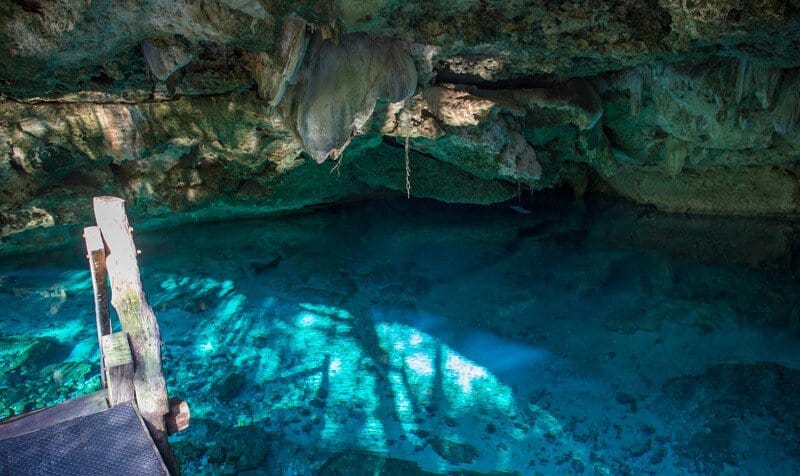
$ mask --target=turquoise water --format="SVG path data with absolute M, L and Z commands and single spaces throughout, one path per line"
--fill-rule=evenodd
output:
M 146 289 L 161 324 L 169 390 L 191 403 L 192 425 L 172 439 L 186 474 L 466 474 L 800 474 L 800 306 L 798 225 L 790 222 L 672 216 L 621 204 L 585 205 L 557 199 L 544 200 L 527 215 L 505 208 L 456 207 L 415 200 L 357 204 L 281 218 L 197 225 L 136 234 Z M 77 235 L 74 247 L 39 254 L 0 257 L 0 417 L 44 406 L 100 387 L 89 275 Z

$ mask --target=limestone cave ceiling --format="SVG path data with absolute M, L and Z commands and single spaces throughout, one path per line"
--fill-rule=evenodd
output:
M 464 0 L 444 2 L 380 0 L 12 0 L 0 3 L 0 236 L 8 237 L 26 229 L 78 222 L 84 218 L 87 196 L 111 192 L 128 198 L 133 215 L 159 217 L 177 212 L 206 217 L 267 213 L 361 196 L 383 187 L 405 189 L 404 143 L 408 142 L 414 195 L 455 202 L 490 203 L 512 198 L 523 187 L 536 190 L 566 184 L 580 193 L 590 184 L 667 211 L 794 216 L 800 212 L 800 96 L 799 1 L 649 0 L 590 1 Z

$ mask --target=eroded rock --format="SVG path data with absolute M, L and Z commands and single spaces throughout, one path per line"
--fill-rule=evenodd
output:
M 245 57 L 248 61 L 248 67 L 257 83 L 260 96 L 268 100 L 271 106 L 277 106 L 282 100 L 289 82 L 294 79 L 304 59 L 310 38 L 309 27 L 305 20 L 294 14 L 284 20 L 279 37 L 278 47 L 275 55 L 270 55 L 265 52 L 248 52 Z
M 80 220 L 79 204 L 95 193 L 120 193 L 136 203 L 142 213 L 160 216 L 169 211 L 221 214 L 231 199 L 249 210 L 285 209 L 371 191 L 377 187 L 404 188 L 404 145 L 408 140 L 414 194 L 467 203 L 503 200 L 517 187 L 540 189 L 568 182 L 577 190 L 598 187 L 668 211 L 784 215 L 798 214 L 797 169 L 800 153 L 800 93 L 797 12 L 780 2 L 765 0 L 732 6 L 724 2 L 625 1 L 587 6 L 580 2 L 370 2 L 314 0 L 304 2 L 153 0 L 132 9 L 124 2 L 87 2 L 76 0 L 40 0 L 0 4 L 0 188 L 0 211 L 4 235 L 32 227 L 65 224 Z M 328 167 L 313 172 L 307 158 L 320 162 L 337 157 L 342 182 L 328 177 Z
M 309 48 L 306 67 L 302 70 L 295 86 L 289 91 L 283 114 L 290 126 L 295 129 L 304 146 L 304 150 L 319 164 L 330 156 L 338 157 L 354 136 L 360 133 L 374 111 L 377 101 L 396 102 L 402 101 L 411 96 L 417 85 L 416 69 L 406 46 L 399 42 L 384 38 L 371 37 L 361 34 L 342 36 L 338 45 L 317 36 Z
M 190 62 L 194 56 L 181 45 L 177 44 L 173 44 L 163 41 L 155 43 L 149 40 L 145 40 L 142 44 L 142 51 L 144 56 L 153 75 L 161 81 L 165 80 L 175 72 Z

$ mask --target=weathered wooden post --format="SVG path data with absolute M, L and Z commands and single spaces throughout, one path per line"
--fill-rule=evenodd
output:
M 95 305 L 95 311 L 98 340 L 101 346 L 101 382 L 103 387 L 107 387 L 105 362 L 102 356 L 102 337 L 111 333 L 111 329 L 108 305 L 108 295 L 105 246 L 102 239 L 101 232 L 97 226 L 84 228 L 84 239 L 87 251 L 87 257 L 89 261 Z
M 111 407 L 125 403 L 134 402 L 136 398 L 134 380 L 135 373 L 133 357 L 126 332 L 118 332 L 112 334 L 104 335 L 101 340 L 101 348 L 102 358 L 107 374 L 107 397 Z
M 101 355 L 101 381 L 106 391 L 108 403 L 111 407 L 122 404 L 136 401 L 134 386 L 134 363 L 127 332 L 111 333 L 109 310 L 105 244 L 99 226 L 84 228 L 84 235 L 90 267 L 95 303 L 96 324 Z M 180 399 L 170 399 L 170 411 L 167 424 L 170 434 L 188 427 L 189 412 L 187 403 L 175 403 Z M 184 425 L 170 425 L 174 419 L 180 420 Z M 173 427 L 179 429 L 173 431 Z
M 106 197 L 94 197 L 93 205 L 97 223 L 108 251 L 106 262 L 112 290 L 111 302 L 119 317 L 123 330 L 129 336 L 130 348 L 133 359 L 135 399 L 139 410 L 165 462 L 174 475 L 178 472 L 176 461 L 167 440 L 168 432 L 166 418 L 170 411 L 165 379 L 161 367 L 161 337 L 155 314 L 146 300 L 139 271 L 136 251 L 122 198 Z

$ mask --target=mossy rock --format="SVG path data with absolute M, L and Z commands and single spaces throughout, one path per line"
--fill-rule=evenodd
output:
M 234 372 L 228 374 L 220 381 L 215 385 L 213 391 L 220 400 L 225 402 L 229 402 L 242 393 L 247 383 L 247 377 L 245 373 L 241 372 Z
M 475 458 L 479 456 L 478 450 L 473 446 L 468 444 L 460 443 L 449 440 L 437 436 L 430 439 L 429 442 L 434 451 L 451 464 L 467 464 L 472 462 Z
M 3 338 L 3 344 L 9 343 L 12 346 L 17 346 L 20 350 L 6 368 L 6 373 L 18 369 L 23 369 L 27 371 L 34 371 L 39 370 L 49 365 L 63 361 L 72 352 L 72 347 L 62 343 L 51 337 L 31 338 L 23 336 L 15 338 L 17 336 L 8 336 Z
M 350 450 L 338 453 L 330 457 L 322 466 L 319 472 L 319 476 L 335 476 L 339 475 L 356 476 L 392 476 L 396 475 L 417 476 L 425 476 L 434 474 L 423 470 L 415 463 L 400 459 L 387 457 L 377 454 L 364 451 Z

